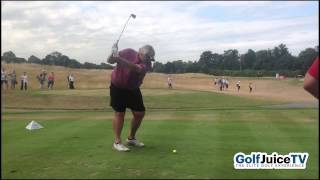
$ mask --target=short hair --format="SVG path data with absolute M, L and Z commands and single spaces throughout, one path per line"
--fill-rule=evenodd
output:
M 154 61 L 155 52 L 153 47 L 150 45 L 143 45 L 145 46 L 141 47 L 139 51 L 143 54 L 146 55 L 148 55 L 151 59 L 152 60 Z

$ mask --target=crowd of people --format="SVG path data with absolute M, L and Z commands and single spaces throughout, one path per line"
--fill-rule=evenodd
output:
M 214 82 L 214 86 L 218 86 L 218 87 L 220 91 L 227 90 L 228 90 L 229 86 L 229 80 L 226 78 L 222 77 L 221 79 L 216 79 L 215 77 Z M 251 93 L 253 91 L 254 87 L 253 83 L 251 81 L 248 86 L 249 88 L 249 92 Z M 241 87 L 240 82 L 240 81 L 239 79 L 236 83 L 236 88 L 239 93 Z
M 227 90 L 229 87 L 229 83 L 228 79 L 227 79 L 223 77 L 224 78 L 218 79 L 214 79 L 214 85 L 218 86 L 220 91 Z
M 214 81 L 214 86 L 217 86 L 220 91 L 228 90 L 229 86 L 229 80 L 227 78 L 223 77 L 219 79 L 215 78 Z M 168 89 L 172 89 L 173 87 L 173 83 L 172 79 L 170 75 L 168 75 L 167 79 L 167 83 Z M 255 87 L 252 82 L 249 82 L 248 89 L 249 87 L 249 92 L 252 93 L 255 88 Z M 236 80 L 236 88 L 239 93 L 241 87 L 239 79 L 237 82 Z
M 228 90 L 229 86 L 229 84 L 230 84 L 228 79 L 224 77 L 223 77 L 219 79 L 215 78 L 214 81 L 214 86 L 217 86 L 220 91 Z M 168 89 L 172 89 L 173 87 L 173 83 L 172 79 L 170 75 L 168 75 L 167 80 L 167 85 Z M 254 84 L 251 82 L 249 82 L 248 86 L 250 94 L 251 93 L 252 93 L 255 88 Z M 241 87 L 239 79 L 237 82 L 236 80 L 236 88 L 239 93 Z
M 8 90 L 10 84 L 10 89 L 15 89 L 17 84 L 18 84 L 17 75 L 15 70 L 12 70 L 12 72 L 7 72 L 3 67 L 1 70 L 1 89 L 4 90 Z M 55 76 L 54 72 L 52 72 L 48 75 L 46 71 L 47 70 L 42 70 L 36 77 L 39 83 L 39 89 L 41 90 L 45 89 L 45 85 L 47 82 L 47 89 L 52 90 L 54 86 L 55 82 Z M 28 72 L 23 72 L 21 76 L 20 77 L 20 90 L 25 90 L 25 92 L 28 88 L 28 84 L 29 80 L 27 73 Z M 67 77 L 68 87 L 70 89 L 75 89 L 74 82 L 75 82 L 75 78 L 73 74 L 69 73 Z
M 15 70 L 14 69 L 11 73 L 7 73 L 3 67 L 1 70 L 1 89 L 8 89 L 9 85 L 10 82 L 10 87 L 11 89 L 15 89 L 15 87 L 17 83 L 16 74 Z

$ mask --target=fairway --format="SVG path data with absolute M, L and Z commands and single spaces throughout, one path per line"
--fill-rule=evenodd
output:
M 272 105 L 280 105 L 284 103 L 272 100 L 262 100 L 212 92 L 181 89 L 142 88 L 147 113 L 137 136 L 147 145 L 143 148 L 131 148 L 131 152 L 127 153 L 116 152 L 112 148 L 113 137 L 112 124 L 113 112 L 109 105 L 109 89 L 100 89 L 89 89 L 42 91 L 37 90 L 28 92 L 10 91 L 2 94 L 2 154 L 2 178 L 82 178 L 86 179 L 97 178 L 199 178 L 203 179 L 214 178 L 243 178 L 247 179 L 268 178 L 317 178 L 319 165 L 318 142 L 319 137 L 318 120 L 319 115 L 316 107 L 284 108 L 272 108 Z M 309 157 L 306 170 L 234 170 L 233 165 L 233 155 L 238 152 L 261 152 L 285 154 L 292 152 L 309 152 Z M 24 128 L 31 120 L 35 120 L 45 127 L 42 130 L 29 131 Z M 123 141 L 129 130 L 129 122 L 132 117 L 129 112 L 126 117 L 124 129 L 122 135 Z M 172 153 L 173 149 L 177 149 L 177 153 Z M 22 97 L 26 101 L 19 101 Z
M 241 1 L 237 2 L 211 1 L 136 1 L 1 1 L 1 96 L 1 179 L 319 179 L 319 32 L 319 1 Z

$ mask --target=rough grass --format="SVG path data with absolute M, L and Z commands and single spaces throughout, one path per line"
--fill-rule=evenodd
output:
M 317 103 L 313 97 L 303 89 L 302 82 L 298 79 L 288 78 L 284 80 L 276 80 L 272 77 L 260 78 L 232 77 L 227 77 L 230 83 L 230 87 L 228 91 L 223 91 L 223 93 L 239 96 L 244 96 L 256 99 L 269 99 L 286 102 L 308 102 Z M 78 69 L 74 69 L 57 66 L 30 64 L 8 64 L 2 63 L 2 65 L 6 70 L 10 72 L 14 69 L 16 70 L 18 79 L 23 72 L 26 71 L 29 77 L 29 86 L 30 90 L 39 90 L 39 83 L 37 82 L 36 75 L 40 73 L 42 69 L 46 70 L 48 72 L 55 72 L 56 81 L 54 85 L 54 89 L 64 90 L 67 89 L 67 80 L 66 78 L 69 72 L 74 74 L 75 78 L 75 85 L 76 89 L 107 89 L 110 83 L 111 70 L 98 70 Z M 203 74 L 191 73 L 184 74 L 171 74 L 174 89 L 179 89 L 215 92 L 219 92 L 218 87 L 213 86 L 213 82 L 214 78 L 221 78 Z M 167 88 L 167 79 L 168 75 L 159 73 L 149 73 L 145 78 L 142 88 L 151 89 L 163 89 Z M 241 91 L 237 92 L 235 84 L 239 79 L 241 82 Z M 250 81 L 255 87 L 253 93 L 249 93 L 248 85 Z

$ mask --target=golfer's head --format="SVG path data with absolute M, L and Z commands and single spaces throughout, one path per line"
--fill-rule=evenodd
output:
M 156 61 L 154 60 L 155 52 L 152 46 L 150 45 L 146 45 L 142 47 L 139 50 L 139 55 L 141 59 L 141 60 L 146 61 Z

